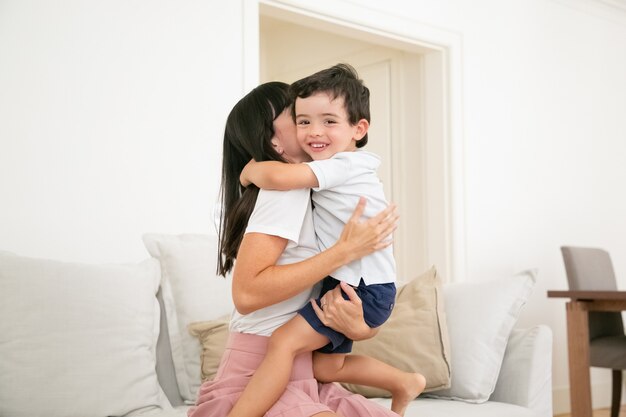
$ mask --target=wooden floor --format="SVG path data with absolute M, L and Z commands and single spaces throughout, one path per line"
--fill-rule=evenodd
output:
M 610 417 L 610 409 L 606 408 L 608 409 L 602 409 L 594 410 L 593 413 L 593 417 Z M 624 416 L 626 417 L 626 406 L 623 405 L 620 410 L 620 414 L 619 415 L 620 417 Z M 558 415 L 553 416 L 555 417 L 569 417 L 572 415 L 570 414 L 560 414 Z

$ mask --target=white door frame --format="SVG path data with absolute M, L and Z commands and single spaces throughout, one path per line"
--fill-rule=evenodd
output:
M 418 53 L 424 57 L 424 120 L 428 121 L 425 129 L 426 159 L 429 163 L 426 169 L 429 222 L 426 241 L 429 249 L 429 258 L 446 280 L 457 282 L 466 280 L 466 257 L 464 195 L 464 162 L 462 114 L 462 45 L 460 34 L 436 28 L 402 17 L 392 15 L 342 0 L 318 0 L 314 2 L 303 0 L 241 0 L 243 12 L 243 94 L 259 84 L 260 55 L 259 48 L 259 19 L 261 8 L 276 15 L 297 16 L 297 23 L 340 33 L 358 31 L 360 37 L 379 44 Z

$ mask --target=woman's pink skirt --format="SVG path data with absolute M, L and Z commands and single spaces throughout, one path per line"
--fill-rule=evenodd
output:
M 345 417 L 398 417 L 395 413 L 359 395 L 353 394 L 336 384 L 321 384 L 314 379 L 311 352 L 296 356 L 290 381 L 283 395 L 267 413 L 265 417 L 309 417 L 322 412 L 334 412 Z M 200 388 L 196 405 L 188 411 L 188 417 L 225 417 L 232 408 L 265 355 L 269 338 L 262 336 L 238 333 L 231 333 L 221 363 L 214 380 L 205 382 Z

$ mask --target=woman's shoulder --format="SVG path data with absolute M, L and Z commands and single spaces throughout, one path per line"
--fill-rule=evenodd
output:
M 273 190 L 260 189 L 259 194 L 257 198 L 257 205 L 261 202 L 267 203 L 271 203 L 275 204 L 279 202 L 292 201 L 306 201 L 310 196 L 310 189 L 296 189 L 283 191 Z
M 305 212 L 310 200 L 310 189 L 298 189 L 283 191 L 261 189 L 258 195 L 253 214 L 260 212 L 270 214 L 273 216 L 279 216 L 283 213 L 288 213 Z
M 310 189 L 300 189 L 298 190 L 281 191 L 269 190 L 260 190 L 254 210 L 248 222 L 246 233 L 255 232 L 277 235 L 288 239 L 297 242 L 303 223 L 307 217 L 307 213 L 310 213 Z

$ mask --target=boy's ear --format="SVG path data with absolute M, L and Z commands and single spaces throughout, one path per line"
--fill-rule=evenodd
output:
M 276 151 L 279 155 L 283 155 L 284 151 L 283 147 L 280 145 L 280 141 L 276 138 L 275 137 L 271 139 L 271 141 L 272 145 Z
M 367 133 L 369 128 L 369 122 L 365 119 L 360 119 L 355 126 L 357 127 L 354 138 L 357 142 L 363 138 Z

